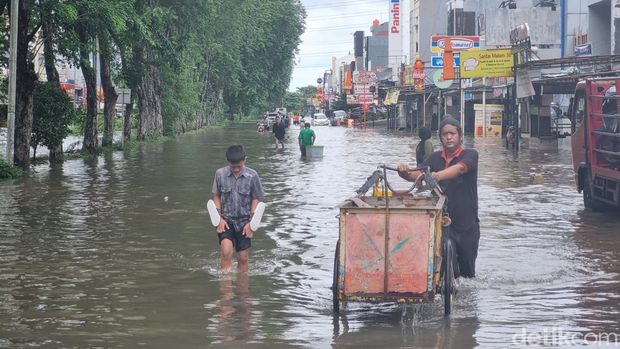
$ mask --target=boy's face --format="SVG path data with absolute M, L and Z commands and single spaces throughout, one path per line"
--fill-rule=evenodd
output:
M 236 176 L 237 175 L 239 175 L 244 166 L 245 162 L 245 160 L 243 160 L 237 163 L 232 163 L 229 161 L 228 163 L 232 173 Z

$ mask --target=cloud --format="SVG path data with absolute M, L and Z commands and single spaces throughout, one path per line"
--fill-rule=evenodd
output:
M 323 76 L 324 71 L 330 69 L 332 56 L 341 57 L 353 51 L 353 33 L 358 30 L 365 30 L 365 35 L 369 35 L 369 29 L 374 18 L 383 22 L 388 20 L 388 0 L 343 0 L 339 1 L 327 0 L 301 0 L 307 12 L 306 25 L 306 32 L 301 36 L 302 41 L 300 45 L 289 89 L 294 90 L 298 87 L 316 84 L 316 79 Z

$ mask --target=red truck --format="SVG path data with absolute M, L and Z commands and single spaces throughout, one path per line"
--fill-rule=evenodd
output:
M 620 100 L 616 91 L 620 91 L 620 78 L 597 78 L 583 81 L 578 83 L 575 94 L 571 102 L 570 110 L 572 135 L 571 139 L 573 162 L 576 180 L 577 190 L 583 193 L 584 206 L 597 211 L 607 206 L 620 207 Z

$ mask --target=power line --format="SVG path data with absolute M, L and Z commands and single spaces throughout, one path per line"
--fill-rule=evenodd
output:
M 337 19 L 354 17 L 375 15 L 380 16 L 387 16 L 387 10 L 385 11 L 373 11 L 359 12 L 346 14 L 327 16 L 318 16 L 316 17 L 321 17 L 320 20 Z
M 328 9 L 342 7 L 347 7 L 355 5 L 379 5 L 385 3 L 385 1 L 383 0 L 378 1 L 376 0 L 372 0 L 368 1 L 358 0 L 359 1 L 345 2 L 340 2 L 336 4 L 332 4 L 323 6 L 313 6 L 303 7 L 307 10 L 324 9 Z

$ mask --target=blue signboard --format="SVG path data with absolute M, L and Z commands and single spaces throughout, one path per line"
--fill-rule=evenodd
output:
M 432 56 L 431 59 L 431 67 L 436 68 L 443 68 L 444 64 L 443 63 L 443 56 Z M 459 56 L 455 55 L 454 58 L 454 62 L 453 66 L 456 68 L 460 67 L 459 66 L 459 60 L 460 62 Z

